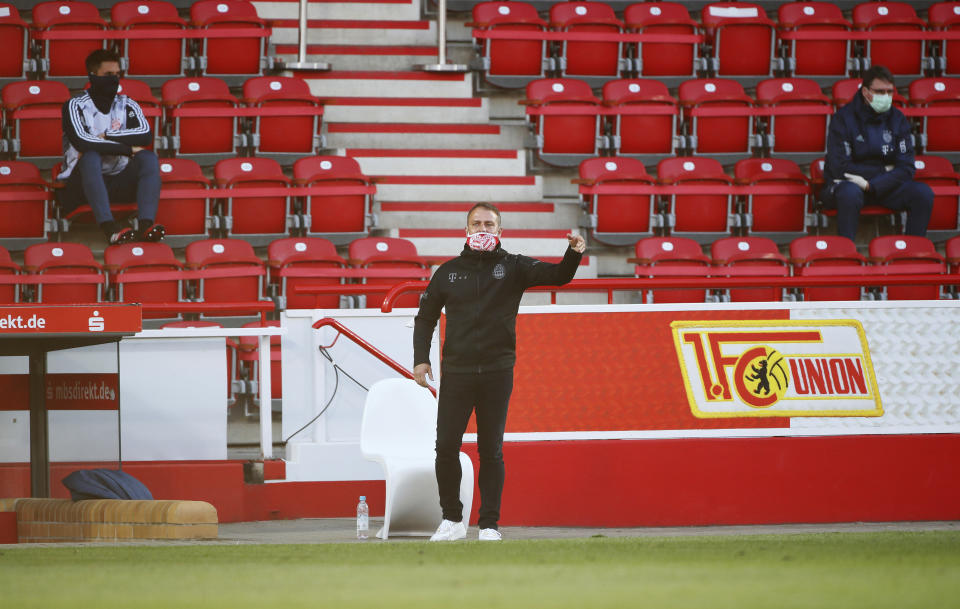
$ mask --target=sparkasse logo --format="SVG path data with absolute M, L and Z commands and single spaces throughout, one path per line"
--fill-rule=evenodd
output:
M 796 320 L 731 321 L 676 321 L 671 324 L 676 348 L 692 413 L 699 418 L 727 417 L 802 416 L 882 416 L 883 410 L 866 338 L 860 323 L 854 320 L 804 321 Z

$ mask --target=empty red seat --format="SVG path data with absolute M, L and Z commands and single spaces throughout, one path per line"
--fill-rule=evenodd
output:
M 245 36 L 233 38 L 202 38 L 199 50 L 201 73 L 208 75 L 260 75 L 266 63 L 268 37 Z M 252 34 L 269 34 L 267 23 L 258 17 L 254 4 L 243 0 L 197 0 L 190 6 L 190 21 L 195 27 L 208 30 L 223 29 L 250 29 Z
M 948 159 L 939 156 L 919 155 L 915 157 L 915 170 L 914 179 L 932 187 L 943 186 L 955 187 L 960 185 L 960 175 L 956 172 Z M 927 236 L 933 238 L 937 236 L 948 236 L 960 229 L 960 218 L 958 218 L 958 206 L 960 206 L 960 196 L 947 194 L 935 194 L 932 213 L 927 228 Z
M 180 271 L 183 267 L 182 263 L 176 259 L 170 246 L 165 243 L 129 243 L 107 247 L 104 253 L 104 264 L 110 275 L 110 281 L 114 291 L 113 298 L 119 302 L 138 303 L 176 303 L 182 301 L 184 292 L 182 277 L 168 271 Z M 163 318 L 176 317 L 176 312 L 157 312 L 143 311 L 143 318 Z
M 208 219 L 212 217 L 209 198 L 203 196 L 192 196 L 188 198 L 163 198 L 159 206 L 156 221 L 165 226 L 168 240 L 180 237 L 201 237 L 207 234 Z M 175 158 L 163 158 L 159 164 L 162 187 L 162 192 L 177 190 L 196 190 L 209 188 L 211 182 L 204 175 L 199 165 L 191 159 Z
M 29 246 L 24 253 L 24 270 L 35 275 L 72 275 L 72 280 L 62 283 L 36 284 L 33 301 L 46 304 L 64 304 L 97 303 L 103 300 L 104 276 L 102 267 L 94 258 L 89 246 L 77 243 L 39 243 Z
M 0 161 L 0 196 L 23 197 L 6 200 L 0 199 L 0 239 L 10 244 L 46 240 L 51 203 L 51 195 L 48 183 L 41 177 L 39 169 L 34 164 L 23 161 Z
M 683 278 L 698 277 L 703 278 L 704 286 L 708 286 L 708 278 L 712 273 L 710 258 L 703 254 L 701 246 L 691 239 L 679 237 L 648 237 L 637 242 L 635 246 L 635 258 L 629 261 L 636 263 L 635 270 L 635 277 L 662 278 Z M 705 288 L 655 288 L 644 292 L 643 301 L 647 303 L 665 303 L 706 302 L 709 291 Z
M 526 88 L 526 99 L 520 102 L 527 106 L 526 114 L 536 134 L 538 155 L 543 161 L 556 165 L 576 165 L 585 158 L 597 155 L 604 142 L 600 129 L 600 101 L 594 96 L 590 86 L 585 81 L 569 78 L 541 79 L 530 82 Z
M 957 31 L 960 27 L 960 3 L 954 1 L 938 2 L 928 6 L 928 29 L 939 31 Z M 938 62 L 936 69 L 941 73 L 949 75 L 960 75 L 960 40 L 945 40 L 937 42 L 937 48 L 938 53 L 937 58 Z
M 787 108 L 795 109 L 799 108 L 810 109 L 812 114 L 770 116 L 767 121 L 769 134 L 773 136 L 773 142 L 770 149 L 773 154 L 791 154 L 800 153 L 821 155 L 825 152 L 828 118 L 833 112 L 829 98 L 824 95 L 816 81 L 803 78 L 775 78 L 764 80 L 757 84 L 756 95 L 757 104 L 762 107 Z
M 0 78 L 22 78 L 26 76 L 27 70 L 34 70 L 28 57 L 28 26 L 21 18 L 15 6 L 8 3 L 0 3 Z
M 707 38 L 707 42 L 713 48 L 712 65 L 712 72 L 721 77 L 736 77 L 743 76 L 772 77 L 775 65 L 775 24 L 767 18 L 766 13 L 760 5 L 746 2 L 714 2 L 705 5 L 702 10 L 701 19 Z
M 89 30 L 99 31 L 106 30 L 107 24 L 101 17 L 95 4 L 78 0 L 64 1 L 57 0 L 39 3 L 33 7 L 31 26 L 35 34 L 39 32 Z M 45 72 L 52 77 L 75 77 L 88 75 L 84 60 L 93 50 L 106 48 L 106 41 L 98 38 L 93 40 L 37 40 L 42 57 L 47 65 Z
M 652 235 L 654 228 L 662 226 L 663 222 L 655 207 L 655 197 L 651 194 L 640 194 L 619 193 L 615 194 L 581 194 L 583 209 L 592 216 L 593 236 L 601 242 L 617 245 L 635 243 L 640 237 Z M 618 186 L 651 185 L 655 181 L 647 172 L 642 162 L 636 159 L 621 157 L 598 157 L 585 160 L 579 166 L 579 179 L 575 181 L 584 186 L 614 185 Z
M 235 379 L 243 381 L 247 387 L 256 387 L 256 391 L 251 392 L 252 403 L 261 407 L 259 396 L 259 337 L 253 336 L 240 336 L 237 341 L 237 365 Z M 281 342 L 281 336 L 275 335 L 270 337 L 270 363 L 271 399 L 282 399 Z M 267 320 L 246 323 L 242 327 L 246 328 L 267 327 L 280 327 L 280 320 Z
M 960 236 L 951 238 L 947 241 L 945 246 L 946 260 L 950 266 L 949 269 L 951 273 L 956 274 L 960 273 Z M 953 290 L 956 296 L 956 289 Z
M 9 145 L 11 151 L 15 151 L 18 158 L 58 158 L 63 156 L 61 107 L 70 97 L 69 89 L 61 82 L 50 80 L 41 81 L 15 81 L 4 86 L 1 94 L 5 115 L 5 124 L 10 136 Z
M 269 158 L 242 157 L 222 160 L 216 163 L 214 173 L 218 187 L 234 189 L 256 188 L 260 189 L 269 188 L 278 191 L 275 195 L 251 197 L 226 197 L 225 206 L 221 211 L 224 226 L 229 235 L 238 236 L 271 235 L 275 236 L 287 233 L 288 223 L 292 221 L 290 198 L 285 192 L 291 180 L 285 176 L 279 163 Z
M 354 158 L 338 156 L 314 156 L 300 159 L 294 163 L 293 170 L 294 181 L 299 186 L 330 189 L 330 194 L 314 194 L 307 196 L 299 210 L 304 214 L 302 225 L 310 235 L 340 236 L 350 238 L 368 234 L 373 195 L 375 191 L 372 179 L 363 173 L 358 162 Z
M 546 40 L 475 39 L 475 45 L 479 50 L 484 78 L 490 83 L 502 87 L 524 87 L 530 80 L 544 77 L 547 69 L 552 65 L 547 50 Z M 505 1 L 495 0 L 474 4 L 472 11 L 472 21 L 466 25 L 482 31 L 493 32 L 521 31 L 526 32 L 544 32 L 548 26 L 531 4 L 515 0 Z
M 628 65 L 619 40 L 613 40 L 589 41 L 565 40 L 559 43 L 558 67 L 561 77 L 610 79 L 618 77 Z M 549 12 L 550 27 L 558 31 L 609 34 L 619 35 L 624 30 L 623 24 L 616 16 L 611 6 L 602 2 L 574 0 L 569 2 L 559 2 L 552 5 Z
M 734 165 L 734 176 L 737 183 L 747 185 L 774 185 L 797 186 L 804 192 L 777 194 L 749 194 L 746 198 L 745 212 L 748 218 L 747 222 L 751 235 L 760 235 L 779 240 L 789 239 L 802 235 L 806 230 L 811 193 L 809 181 L 795 162 L 785 159 L 752 158 L 739 161 Z
M 845 237 L 830 235 L 828 236 L 807 236 L 794 239 L 790 244 L 789 250 L 795 276 L 867 276 L 872 274 L 872 270 L 863 256 L 857 252 L 856 245 Z M 861 300 L 864 289 L 852 283 L 836 287 L 809 287 L 801 289 L 802 299 L 806 301 L 836 301 Z
M 960 152 L 960 78 L 954 77 L 919 78 L 911 82 L 909 88 L 910 105 L 915 106 L 933 108 L 950 109 L 951 114 L 946 116 L 923 116 L 921 120 L 925 152 Z
M 256 154 L 315 154 L 321 146 L 321 114 L 305 114 L 301 116 L 256 116 L 251 119 L 255 145 L 253 147 Z M 311 93 L 308 83 L 300 78 L 280 76 L 266 76 L 249 79 L 243 85 L 243 102 L 252 107 L 275 109 L 307 109 L 322 112 L 322 106 L 319 99 Z
M 247 303 L 262 300 L 263 291 L 264 263 L 256 256 L 250 243 L 239 239 L 209 239 L 188 243 L 185 252 L 186 265 L 189 269 L 201 272 L 194 293 L 202 302 L 209 304 L 243 302 Z M 250 313 L 251 309 L 234 307 L 225 304 L 214 313 L 218 315 L 239 315 Z
M 670 216 L 671 234 L 695 234 L 699 240 L 708 241 L 729 234 L 731 228 L 738 223 L 738 218 L 734 215 L 732 196 L 726 193 L 719 194 L 674 194 L 669 197 L 668 210 Z M 663 184 L 709 186 L 714 185 L 726 187 L 733 181 L 723 171 L 721 164 L 716 159 L 697 157 L 676 157 L 662 160 L 657 167 L 658 181 Z
M 635 72 L 646 78 L 655 77 L 694 77 L 700 66 L 699 44 L 692 42 L 669 43 L 665 42 L 632 42 Z M 699 25 L 691 19 L 686 6 L 677 2 L 643 2 L 628 5 L 624 10 L 624 20 L 627 28 L 631 31 L 647 34 L 666 34 L 693 35 L 698 33 Z
M 120 53 L 127 63 L 125 73 L 130 76 L 183 76 L 186 70 L 193 65 L 187 49 L 186 38 L 157 39 L 143 39 L 132 38 L 120 40 Z M 153 0 L 146 2 L 139 0 L 124 0 L 111 6 L 111 21 L 113 28 L 121 30 L 147 30 L 152 32 L 167 29 L 179 32 L 186 29 L 186 24 L 173 4 L 164 0 Z
M 853 51 L 853 45 L 850 40 L 783 40 L 789 50 L 794 75 L 804 77 L 841 77 L 849 75 L 857 66 Z M 841 9 L 833 3 L 814 1 L 799 1 L 782 4 L 778 7 L 778 31 L 782 34 L 790 32 L 849 32 L 853 26 L 843 16 Z
M 678 92 L 680 103 L 684 110 L 684 120 L 688 127 L 688 133 L 691 139 L 690 147 L 694 154 L 731 154 L 744 155 L 749 153 L 754 143 L 753 130 L 754 122 L 752 116 L 746 115 L 714 116 L 698 116 L 696 110 L 701 109 L 749 109 L 753 104 L 753 99 L 746 95 L 742 85 L 734 79 L 693 79 L 681 83 Z
M 852 14 L 855 27 L 862 31 L 891 32 L 923 32 L 925 24 L 919 18 L 911 4 L 904 2 L 886 1 L 882 2 L 865 2 L 855 6 Z M 864 68 L 875 65 L 884 65 L 895 75 L 922 75 L 924 68 L 929 62 L 925 61 L 923 40 L 866 40 L 864 56 L 867 62 Z
M 11 258 L 9 251 L 0 245 L 0 277 L 11 279 L 20 274 L 21 269 Z M 19 286 L 15 283 L 0 283 L 0 303 L 7 304 L 14 304 L 19 302 Z
M 413 242 L 406 239 L 382 237 L 369 237 L 355 240 L 350 243 L 348 256 L 350 264 L 357 268 L 400 269 L 427 269 L 427 265 L 421 259 Z M 415 307 L 419 306 L 419 294 L 405 294 L 396 299 L 393 304 L 394 308 Z M 396 284 L 411 279 L 402 275 L 395 278 L 365 278 L 360 282 L 368 285 L 377 284 Z M 384 292 L 366 294 L 365 301 L 366 308 L 379 308 L 385 296 Z
M 308 286 L 327 286 L 344 284 L 344 278 L 324 276 L 323 271 L 346 268 L 346 261 L 337 252 L 331 241 L 317 237 L 289 237 L 272 241 L 268 247 L 268 273 L 270 285 L 276 286 L 277 291 L 285 303 L 287 309 L 340 308 L 340 295 L 336 294 L 323 295 L 297 294 L 297 288 Z
M 936 250 L 932 242 L 925 237 L 906 235 L 890 235 L 873 238 L 869 245 L 869 255 L 877 266 L 879 274 L 888 275 L 942 274 L 946 272 L 945 260 Z M 886 286 L 885 291 L 887 300 L 928 300 L 940 298 L 941 285 L 912 285 Z
M 674 154 L 678 145 L 678 112 L 677 100 L 670 95 L 666 85 L 656 80 L 646 79 L 617 79 L 604 84 L 602 92 L 604 105 L 618 112 L 612 118 L 611 132 L 614 136 L 613 149 L 620 154 L 633 155 L 645 155 L 654 154 L 665 155 Z
M 162 101 L 166 109 L 166 123 L 173 138 L 172 147 L 178 155 L 187 154 L 207 154 L 232 155 L 236 152 L 239 141 L 237 116 L 229 111 L 238 107 L 238 101 L 229 91 L 227 84 L 218 78 L 205 77 L 171 79 L 162 84 Z M 181 110 L 202 110 L 227 111 L 223 116 L 179 116 Z
M 773 241 L 763 237 L 726 237 L 711 243 L 711 255 L 714 266 L 713 276 L 740 277 L 789 277 L 790 271 L 787 259 L 781 254 Z M 783 289 L 776 287 L 762 287 L 760 288 L 731 288 L 728 292 L 730 301 L 735 302 L 783 301 Z

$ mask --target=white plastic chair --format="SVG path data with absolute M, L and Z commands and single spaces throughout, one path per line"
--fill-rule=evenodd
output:
M 379 463 L 384 467 L 386 489 L 384 523 L 377 536 L 385 541 L 391 532 L 396 536 L 431 536 L 442 519 L 435 469 L 435 454 L 437 402 L 429 390 L 416 384 L 413 380 L 392 378 L 379 381 L 370 388 L 366 400 L 361 424 L 360 449 L 365 458 Z M 461 451 L 459 457 L 463 474 L 460 489 L 460 499 L 463 504 L 463 520 L 467 523 L 471 512 L 474 483 L 473 465 L 468 456 Z

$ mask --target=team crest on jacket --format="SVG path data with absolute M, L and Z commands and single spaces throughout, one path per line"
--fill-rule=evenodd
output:
M 505 268 L 502 264 L 498 263 L 493 269 L 492 274 L 495 279 L 502 279 L 505 275 Z
M 888 130 L 884 130 L 882 133 L 882 137 L 884 142 L 887 143 L 891 143 L 893 138 L 892 133 L 892 132 Z

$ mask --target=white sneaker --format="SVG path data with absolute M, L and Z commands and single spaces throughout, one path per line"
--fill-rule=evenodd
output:
M 502 540 L 502 536 L 498 530 L 490 528 L 486 528 L 479 531 L 478 539 L 481 541 L 498 541 Z
M 466 525 L 462 522 L 455 522 L 443 519 L 434 535 L 430 539 L 430 541 L 451 541 L 466 538 Z

